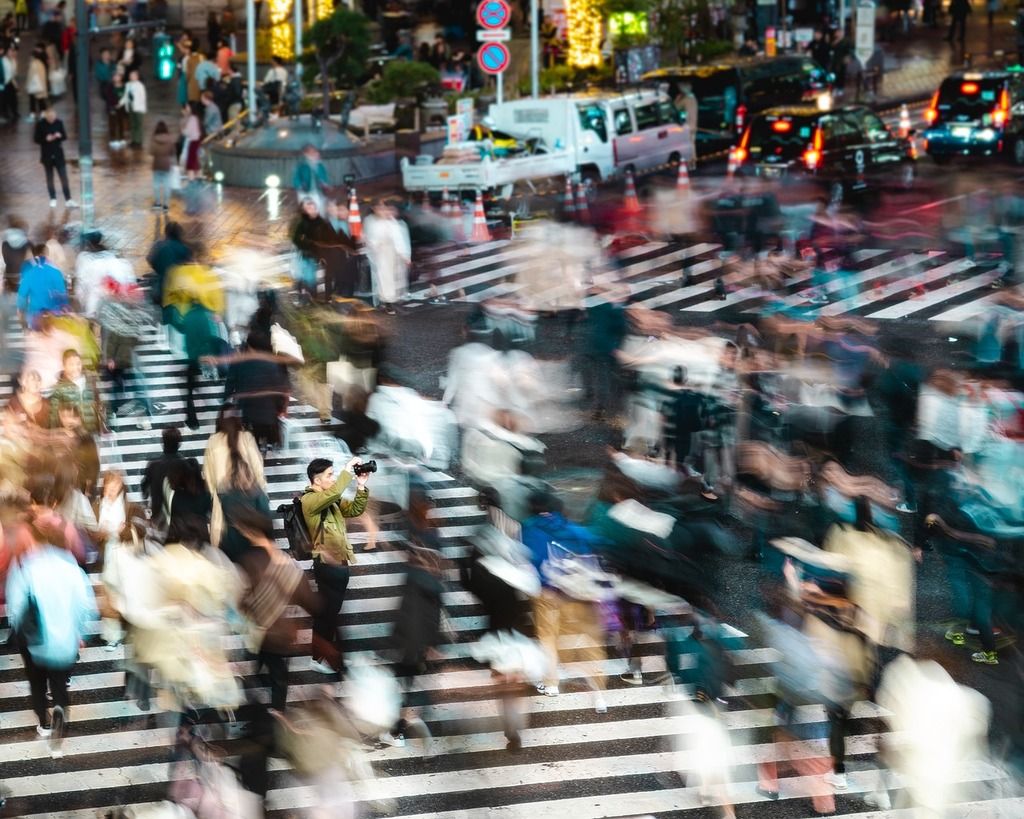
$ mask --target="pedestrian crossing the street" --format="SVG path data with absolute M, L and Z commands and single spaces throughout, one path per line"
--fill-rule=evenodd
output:
M 993 291 L 1001 276 L 991 265 L 953 256 L 942 250 L 905 252 L 881 248 L 865 248 L 854 252 L 852 268 L 824 275 L 801 263 L 790 263 L 773 256 L 755 261 L 725 256 L 716 242 L 700 242 L 689 245 L 657 241 L 644 241 L 620 255 L 618 270 L 585 271 L 584 279 L 596 283 L 618 283 L 633 304 L 678 315 L 681 323 L 701 317 L 750 316 L 786 309 L 807 318 L 853 316 L 884 321 L 923 321 L 932 325 L 969 323 L 984 315 L 997 298 Z M 416 281 L 411 289 L 412 303 L 437 297 L 473 305 L 499 298 L 515 299 L 524 286 L 520 279 L 528 251 L 513 241 L 496 241 L 481 245 L 446 251 L 430 258 L 427 267 L 435 272 Z M 581 297 L 580 305 L 590 307 L 609 297 L 603 292 Z M 549 273 L 552 284 L 562 274 L 555 269 Z M 715 285 L 721 278 L 724 294 Z
M 577 676 L 583 668 L 578 654 L 568 651 L 561 695 L 525 697 L 529 720 L 519 752 L 506 751 L 490 671 L 471 661 L 469 647 L 485 626 L 475 598 L 451 581 L 444 598 L 455 639 L 442 646 L 440 659 L 414 681 L 409 695 L 436 737 L 438 758 L 427 763 L 418 739 L 405 746 L 367 750 L 377 777 L 355 791 L 364 815 L 408 817 L 579 817 L 652 815 L 703 818 L 719 815 L 694 784 L 681 777 L 672 738 L 681 728 L 672 706 L 674 695 L 657 681 L 666 671 L 661 636 L 644 632 L 638 639 L 645 685 L 626 685 L 619 677 L 627 669 L 611 647 L 600 669 L 607 681 L 607 713 L 595 713 L 593 696 Z M 124 699 L 124 647 L 109 651 L 102 645 L 96 622 L 74 672 L 69 727 L 62 759 L 51 759 L 47 742 L 37 737 L 21 659 L 9 646 L 0 655 L 0 766 L 8 800 L 7 815 L 35 819 L 83 819 L 104 815 L 108 808 L 157 802 L 166 794 L 174 729 L 168 716 L 139 710 L 135 701 Z M 734 783 L 729 792 L 742 814 L 782 818 L 810 815 L 809 797 L 829 788 L 820 777 L 796 776 L 782 780 L 781 799 L 772 803 L 757 793 L 756 763 L 793 754 L 825 755 L 825 740 L 773 745 L 772 668 L 776 653 L 748 642 L 746 647 L 729 651 L 738 679 L 728 692 L 722 718 L 734 751 Z M 349 656 L 370 659 L 385 647 L 401 589 L 404 552 L 393 548 L 404 535 L 383 517 L 377 551 L 360 553 L 343 611 L 343 628 Z M 861 797 L 877 786 L 877 751 L 886 734 L 883 711 L 870 702 L 854 705 L 847 744 L 850 788 L 837 796 L 837 814 L 849 817 L 905 818 L 904 810 L 869 812 Z M 484 519 L 474 491 L 453 476 L 435 470 L 425 475 L 444 552 L 452 560 L 466 554 L 465 540 Z M 305 486 L 305 460 L 293 451 L 327 436 L 314 410 L 293 400 L 290 409 L 290 449 L 270 453 L 265 466 L 272 509 Z M 184 363 L 159 345 L 156 334 L 139 350 L 152 399 L 165 407 L 155 426 L 184 424 Z M 159 433 L 136 429 L 129 419 L 120 419 L 101 442 L 102 464 L 123 470 L 134 501 L 146 462 L 160 453 Z M 1006 792 L 1003 772 L 993 764 L 980 762 L 959 767 L 966 801 L 951 816 L 969 816 L 982 805 L 988 816 L 1020 816 L 1024 801 Z M 288 817 L 314 803 L 313 791 L 280 760 L 271 760 L 269 816 Z M 200 430 L 183 430 L 182 454 L 201 458 L 224 391 L 221 382 L 206 381 L 198 391 Z M 290 702 L 313 699 L 326 678 L 310 670 L 308 657 L 292 658 Z M 256 691 L 262 685 L 239 637 L 229 643 L 235 673 Z M 826 717 L 819 707 L 801 708 L 798 720 L 820 722 Z M 310 620 L 297 612 L 300 644 L 310 640 Z M 386 475 L 390 462 L 385 453 L 373 454 Z M 358 548 L 368 536 L 356 526 L 352 539 Z M 705 250 L 684 257 L 697 265 Z M 223 742 L 230 762 L 234 739 Z

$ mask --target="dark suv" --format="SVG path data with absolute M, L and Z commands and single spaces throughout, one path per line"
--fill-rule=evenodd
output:
M 997 154 L 1009 154 L 1017 164 L 1024 164 L 1024 76 L 1020 71 L 958 72 L 946 78 L 935 93 L 924 115 L 928 126 L 924 133 L 925 150 L 938 164 L 957 156 L 989 156 Z
M 731 147 L 742 133 L 751 116 L 772 106 L 814 103 L 826 107 L 830 104 L 833 76 L 810 58 L 799 56 L 745 60 L 734 64 L 699 65 L 663 68 L 645 74 L 643 78 L 646 83 L 667 84 L 670 95 L 674 97 L 682 83 L 690 84 L 698 102 L 697 151 L 702 155 Z
M 736 150 L 738 167 L 763 177 L 779 177 L 796 173 L 812 177 L 828 188 L 830 201 L 840 202 L 846 193 L 886 184 L 907 187 L 913 184 L 915 152 L 912 139 L 896 136 L 874 112 L 864 106 L 850 106 L 823 112 L 812 106 L 770 108 L 753 119 Z

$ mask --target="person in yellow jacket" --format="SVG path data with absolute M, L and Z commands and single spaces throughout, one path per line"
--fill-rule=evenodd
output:
M 355 554 L 347 536 L 346 518 L 357 517 L 363 513 L 368 502 L 367 473 L 356 474 L 355 469 L 361 460 L 353 457 L 336 478 L 331 460 L 316 458 L 306 467 L 310 484 L 300 498 L 305 522 L 313 547 L 313 563 L 314 575 L 323 605 L 319 615 L 313 622 L 312 669 L 321 673 L 329 674 L 342 670 L 340 658 L 332 667 L 329 659 L 341 656 L 337 633 L 339 616 L 350 579 L 350 566 L 355 563 Z M 352 500 L 343 499 L 343 494 L 354 478 L 358 490 Z

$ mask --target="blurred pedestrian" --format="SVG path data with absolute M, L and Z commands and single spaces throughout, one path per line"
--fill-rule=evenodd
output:
M 169 510 L 165 508 L 165 483 L 175 463 L 183 460 L 180 449 L 182 435 L 178 427 L 165 427 L 161 434 L 162 444 L 162 452 L 160 456 L 148 462 L 144 470 L 139 489 L 142 498 L 149 502 L 150 518 L 156 526 L 166 526 Z
M 317 199 L 304 194 L 300 202 L 300 211 L 291 233 L 291 239 L 296 249 L 295 270 L 295 281 L 297 289 L 301 292 L 306 292 L 311 300 L 316 299 L 317 289 L 317 272 L 320 262 L 322 245 L 330 241 L 331 227 L 320 214 Z
M 302 157 L 296 166 L 292 180 L 292 186 L 300 203 L 305 199 L 313 199 L 317 206 L 318 212 L 322 213 L 324 201 L 330 187 L 330 183 L 326 167 L 321 158 L 319 150 L 314 145 L 306 145 L 302 150 Z
M 29 99 L 29 114 L 26 121 L 32 122 L 42 118 L 43 112 L 47 109 L 49 96 L 48 83 L 48 71 L 46 53 L 42 45 L 37 45 L 31 53 L 26 80 L 26 93 Z
M 177 164 L 175 141 L 165 121 L 159 120 L 150 141 L 150 152 L 152 159 L 153 187 L 154 194 L 153 209 L 168 212 L 172 186 L 171 174 L 173 169 Z M 151 294 L 154 300 L 160 300 L 162 293 L 158 292 Z M 172 223 L 167 223 L 169 228 Z
M 18 119 L 17 90 L 17 75 L 16 49 L 13 44 L 6 42 L 0 42 L 0 114 L 7 123 L 15 123 Z
M 162 305 L 164 285 L 167 275 L 174 268 L 193 259 L 192 249 L 184 242 L 184 234 L 180 224 L 169 220 L 164 227 L 164 238 L 153 245 L 147 257 L 147 261 L 154 272 L 150 288 L 151 300 L 158 305 Z M 165 126 L 164 133 L 168 139 L 161 139 L 161 143 L 168 141 L 170 135 Z M 157 158 L 158 154 L 154 151 L 154 172 L 156 172 Z
M 129 121 L 129 116 L 125 104 L 126 90 L 125 77 L 122 66 L 118 66 L 114 71 L 109 89 L 108 110 L 108 130 L 111 148 L 118 149 L 125 147 Z
M 41 318 L 48 314 L 64 312 L 68 307 L 69 302 L 66 284 L 63 274 L 47 261 L 44 255 L 45 245 L 38 244 L 33 247 L 33 255 L 29 256 L 21 267 L 17 299 L 17 308 L 24 326 L 32 330 L 41 330 Z
M 203 107 L 201 101 L 190 102 L 182 109 L 182 121 L 181 132 L 184 138 L 184 142 L 181 154 L 181 159 L 188 181 L 196 180 L 201 170 L 201 163 L 200 159 L 202 140 L 204 135 L 202 127 L 203 115 Z
M 36 508 L 24 529 L 27 536 L 27 551 L 13 564 L 7 578 L 6 594 L 7 616 L 19 648 L 29 685 L 32 708 L 38 720 L 37 734 L 50 740 L 51 756 L 62 757 L 61 743 L 69 716 L 68 679 L 79 654 L 80 646 L 97 614 L 91 582 L 66 549 L 66 542 L 54 514 Z M 48 691 L 54 705 L 51 711 L 47 701 Z
M 950 0 L 948 11 L 950 15 L 950 23 L 946 40 L 947 42 L 952 43 L 957 39 L 962 46 L 965 40 L 967 18 L 972 12 L 972 8 L 970 0 Z
M 223 127 L 223 120 L 221 112 L 214 99 L 214 92 L 210 90 L 204 90 L 201 96 L 201 100 L 203 108 L 203 132 L 205 136 L 216 135 Z
M 408 227 L 398 217 L 397 209 L 381 200 L 374 208 L 373 214 L 367 217 L 363 235 L 363 240 L 370 263 L 374 294 L 374 302 L 390 315 L 395 315 L 395 303 L 404 298 L 408 287 L 408 271 L 411 260 L 411 245 Z

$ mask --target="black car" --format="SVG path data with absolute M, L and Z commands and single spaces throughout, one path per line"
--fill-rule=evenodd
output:
M 916 155 L 912 139 L 895 135 L 871 109 L 861 106 L 851 106 L 825 111 L 809 106 L 771 108 L 753 119 L 736 149 L 735 159 L 741 171 L 768 178 L 799 174 L 810 177 L 827 187 L 830 201 L 840 202 L 846 193 L 887 185 L 909 188 L 914 180 Z
M 669 94 L 674 97 L 683 83 L 689 83 L 698 102 L 697 151 L 703 155 L 731 147 L 742 133 L 751 116 L 773 106 L 812 103 L 827 107 L 831 101 L 833 76 L 810 58 L 801 56 L 753 59 L 729 64 L 696 65 L 664 68 L 644 74 L 644 82 L 668 86 Z
M 928 126 L 924 133 L 925 151 L 939 164 L 957 156 L 990 156 L 998 154 L 1007 154 L 1018 164 L 1024 164 L 1024 76 L 1019 69 L 981 72 L 958 72 L 946 78 L 933 96 L 924 116 Z

